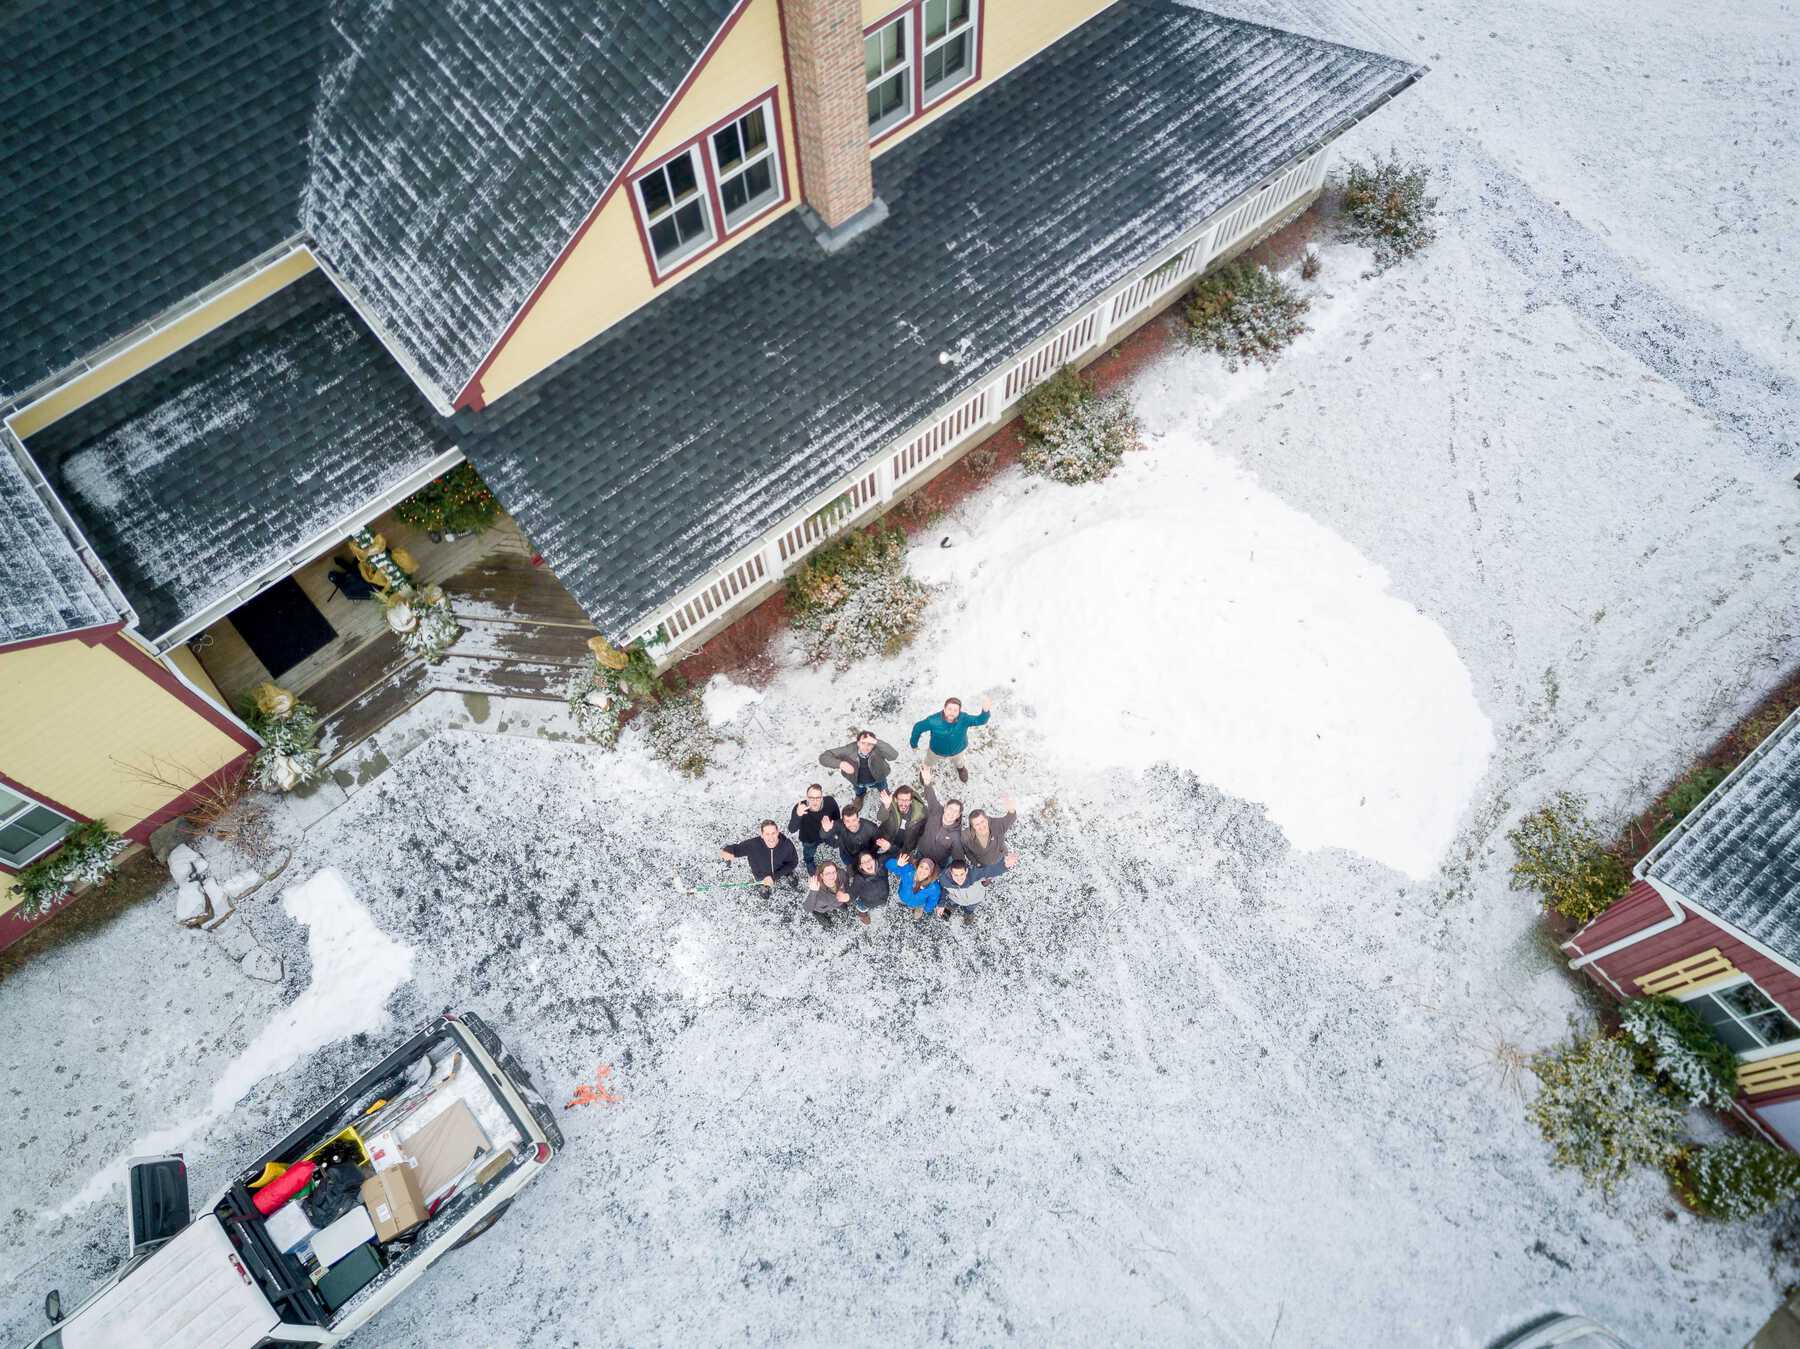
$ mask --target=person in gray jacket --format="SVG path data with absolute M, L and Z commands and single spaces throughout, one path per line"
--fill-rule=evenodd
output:
M 898 752 L 894 747 L 879 739 L 875 732 L 865 729 L 849 744 L 825 751 L 819 757 L 820 766 L 839 772 L 859 799 L 872 791 L 879 793 L 889 790 L 889 777 Z
M 941 803 L 932 785 L 933 772 L 928 764 L 918 770 L 925 785 L 926 821 L 914 850 L 918 855 L 931 858 L 941 871 L 960 852 L 963 823 L 963 802 L 955 799 Z
M 993 867 L 1001 861 L 1005 852 L 1004 841 L 1006 835 L 1017 819 L 1017 802 L 1009 794 L 1003 798 L 1004 815 L 995 818 L 981 809 L 969 812 L 960 832 L 959 854 L 977 868 Z
M 994 865 L 973 866 L 964 858 L 955 858 L 943 875 L 942 884 L 943 903 L 938 910 L 938 916 L 948 923 L 955 914 L 961 914 L 964 924 L 973 924 L 980 895 L 979 886 L 986 886 L 996 877 L 1017 866 L 1020 856 L 1015 852 L 1008 852 Z

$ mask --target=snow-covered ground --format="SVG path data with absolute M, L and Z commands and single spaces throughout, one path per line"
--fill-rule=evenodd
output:
M 237 918 L 286 959 L 278 986 L 244 977 L 225 940 L 173 928 L 164 897 L 20 970 L 0 991 L 11 1142 L 0 1158 L 0 1337 L 35 1334 L 45 1287 L 77 1298 L 119 1254 L 118 1193 L 94 1178 L 152 1134 L 182 1130 L 199 1197 L 418 1021 L 449 1004 L 481 1008 L 561 1097 L 609 1063 L 620 1102 L 565 1113 L 570 1147 L 494 1233 L 448 1261 L 363 1336 L 378 1345 L 1017 1342 L 1480 1345 L 1548 1310 L 1586 1311 L 1645 1346 L 1741 1343 L 1797 1275 L 1762 1226 L 1700 1223 L 1648 1176 L 1605 1205 L 1550 1165 L 1492 1048 L 1548 1042 L 1582 1004 L 1506 881 L 1505 825 L 1555 787 L 1573 785 L 1614 810 L 1636 805 L 1792 663 L 1800 613 L 1788 425 L 1795 420 L 1795 13 L 1777 0 L 1698 18 L 1686 7 L 1344 5 L 1337 0 L 1239 0 L 1224 9 L 1429 60 L 1433 73 L 1357 135 L 1432 162 L 1447 216 L 1431 253 L 1374 282 L 1347 251 L 1328 250 L 1310 335 L 1269 372 L 1227 374 L 1212 357 L 1172 352 L 1132 386 L 1152 446 L 1105 485 L 1068 489 L 1007 476 L 924 540 L 918 566 L 945 585 L 913 652 L 835 675 L 788 664 L 758 700 L 718 686 L 707 700 L 735 739 L 703 782 L 672 777 L 630 735 L 613 755 L 552 739 L 510 710 L 434 703 L 389 733 L 321 799 L 337 809 L 275 822 L 295 856 Z M 819 929 L 785 897 L 679 894 L 669 877 L 715 878 L 714 846 L 787 809 L 850 728 L 873 723 L 893 740 L 948 692 L 996 702 L 974 752 L 971 804 L 1018 794 L 1025 861 L 972 931 L 890 915 L 870 933 Z

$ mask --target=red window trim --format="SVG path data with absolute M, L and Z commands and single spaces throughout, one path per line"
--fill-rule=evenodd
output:
M 938 109 L 949 100 L 979 84 L 983 75 L 986 5 L 982 0 L 972 0 L 975 49 L 973 70 L 969 77 L 938 96 L 931 104 L 925 105 L 923 79 L 924 44 L 922 39 L 924 0 L 907 0 L 865 28 L 862 35 L 866 38 L 904 15 L 909 21 L 911 42 L 912 109 L 907 117 L 887 128 L 870 140 L 871 150 Z
M 790 165 L 784 131 L 779 86 L 774 86 L 655 159 L 631 166 L 627 188 L 641 246 L 654 287 L 661 287 L 732 239 L 753 228 L 794 199 Z M 763 104 L 769 105 L 774 126 L 774 150 L 780 190 L 776 199 L 750 219 L 733 228 L 727 228 L 710 139 L 713 134 Z M 639 189 L 639 181 L 657 169 L 691 151 L 698 151 L 703 179 L 703 188 L 714 232 L 712 241 L 659 272 Z
M 74 825 L 90 823 L 92 818 L 67 806 L 61 802 L 29 787 L 0 772 L 0 784 L 13 793 L 64 816 Z M 29 862 L 17 867 L 0 860 L 0 874 L 17 875 L 22 868 L 33 864 Z M 52 855 L 61 847 L 60 842 L 34 858 L 33 862 Z

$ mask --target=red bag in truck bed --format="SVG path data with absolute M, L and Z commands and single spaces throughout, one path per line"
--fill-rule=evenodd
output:
M 266 1217 L 280 1208 L 310 1182 L 315 1170 L 315 1162 L 303 1161 L 294 1165 L 278 1178 L 254 1192 L 253 1202 L 258 1212 Z

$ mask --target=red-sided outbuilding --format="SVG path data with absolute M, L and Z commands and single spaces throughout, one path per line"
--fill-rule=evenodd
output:
M 1638 864 L 1629 893 L 1563 944 L 1572 964 L 1620 999 L 1658 994 L 1682 1000 L 1698 1011 L 1740 1058 L 1738 1111 L 1772 1139 L 1800 1152 L 1800 712 L 1788 718 L 1694 810 Z

